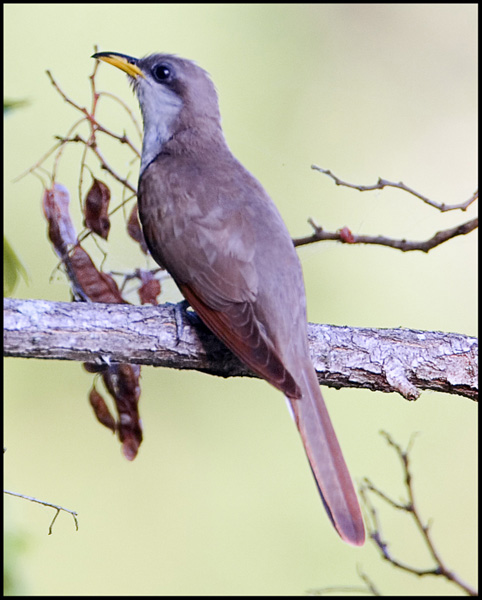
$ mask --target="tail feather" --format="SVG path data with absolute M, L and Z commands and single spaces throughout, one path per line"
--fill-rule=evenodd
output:
M 314 370 L 306 368 L 303 372 L 301 384 L 302 392 L 302 398 L 288 398 L 294 418 L 299 430 L 321 498 L 329 517 L 340 536 L 345 541 L 358 547 L 365 542 L 365 534 L 362 516 L 356 494 L 324 401 L 319 386 Z

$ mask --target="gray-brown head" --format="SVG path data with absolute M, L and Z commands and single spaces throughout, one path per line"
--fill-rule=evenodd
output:
M 191 61 L 168 54 L 153 54 L 140 59 L 113 52 L 100 52 L 92 56 L 116 66 L 128 74 L 138 98 L 144 121 L 144 136 L 141 169 L 141 174 L 147 166 L 163 149 L 167 143 L 175 138 L 177 148 L 191 147 L 194 141 L 200 144 L 215 141 L 224 143 L 220 122 L 220 117 L 217 94 L 214 85 L 207 72 Z M 183 138 L 187 138 L 188 144 L 183 144 Z

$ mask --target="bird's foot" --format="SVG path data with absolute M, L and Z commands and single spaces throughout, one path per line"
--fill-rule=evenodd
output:
M 195 327 L 202 325 L 202 322 L 198 315 L 191 309 L 187 300 L 183 300 L 174 305 L 174 315 L 176 326 L 177 337 L 179 341 L 185 341 L 185 337 L 184 332 L 187 320 L 189 324 Z

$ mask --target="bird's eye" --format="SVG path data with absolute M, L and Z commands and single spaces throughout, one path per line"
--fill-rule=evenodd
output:
M 168 81 L 171 77 L 172 73 L 171 69 L 167 64 L 161 64 L 154 66 L 152 72 L 154 77 L 157 81 L 162 83 Z

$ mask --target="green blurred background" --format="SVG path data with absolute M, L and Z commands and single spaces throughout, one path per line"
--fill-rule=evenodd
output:
M 353 183 L 372 184 L 379 176 L 403 182 L 440 202 L 457 203 L 471 196 L 476 184 L 476 5 L 268 4 L 6 4 L 5 9 L 5 96 L 30 102 L 5 120 L 5 231 L 28 271 L 29 283 L 20 282 L 14 296 L 68 301 L 70 288 L 58 272 L 49 280 L 57 261 L 46 239 L 46 226 L 41 213 L 41 185 L 33 175 L 12 183 L 52 145 L 54 134 L 64 135 L 78 115 L 58 98 L 44 72 L 49 68 L 65 91 L 82 104 L 88 104 L 93 47 L 139 56 L 161 50 L 194 59 L 211 73 L 219 93 L 225 133 L 233 152 L 262 182 L 278 206 L 293 236 L 309 234 L 308 216 L 330 231 L 346 225 L 355 232 L 418 240 L 471 218 L 476 212 L 442 214 L 398 190 L 362 194 L 339 187 L 309 167 L 314 162 Z M 439 579 L 418 579 L 382 563 L 371 544 L 357 550 L 340 542 L 324 514 L 296 431 L 281 395 L 262 381 L 219 379 L 196 373 L 143 368 L 141 408 L 145 439 L 137 459 L 131 465 L 121 456 L 118 442 L 95 421 L 86 399 L 92 378 L 76 363 L 10 359 L 5 361 L 5 487 L 78 510 L 81 529 L 76 534 L 70 517 L 61 514 L 50 537 L 47 533 L 52 511 L 21 500 L 6 498 L 7 555 L 13 578 L 8 594 L 51 595 L 255 595 L 292 595 L 327 586 L 361 585 L 356 569 L 359 564 L 385 594 L 448 595 L 458 590 Z M 404 497 L 399 463 L 377 432 L 385 428 L 404 446 L 414 430 L 420 432 L 412 454 L 416 493 L 424 518 L 433 518 L 433 536 L 448 566 L 474 585 L 476 574 L 476 405 L 463 398 L 426 392 L 413 404 L 396 395 L 323 388 L 353 479 L 368 476 L 396 498 Z M 352 326 L 397 327 L 476 334 L 476 233 L 452 241 L 426 254 L 325 243 L 301 248 L 310 321 Z M 398 558 L 422 568 L 432 564 L 408 519 L 383 508 L 384 532 Z M 139 261 L 134 243 L 113 234 L 107 268 L 124 268 Z M 99 86 L 120 96 L 139 113 L 124 75 L 104 65 L 98 75 Z M 80 149 L 67 150 L 58 178 L 76 196 Z M 121 134 L 126 117 L 106 104 L 102 117 Z M 168 285 L 165 300 L 178 299 L 175 290 Z M 120 162 L 120 169 L 134 172 L 137 167 Z M 120 212 L 112 228 L 122 229 Z

